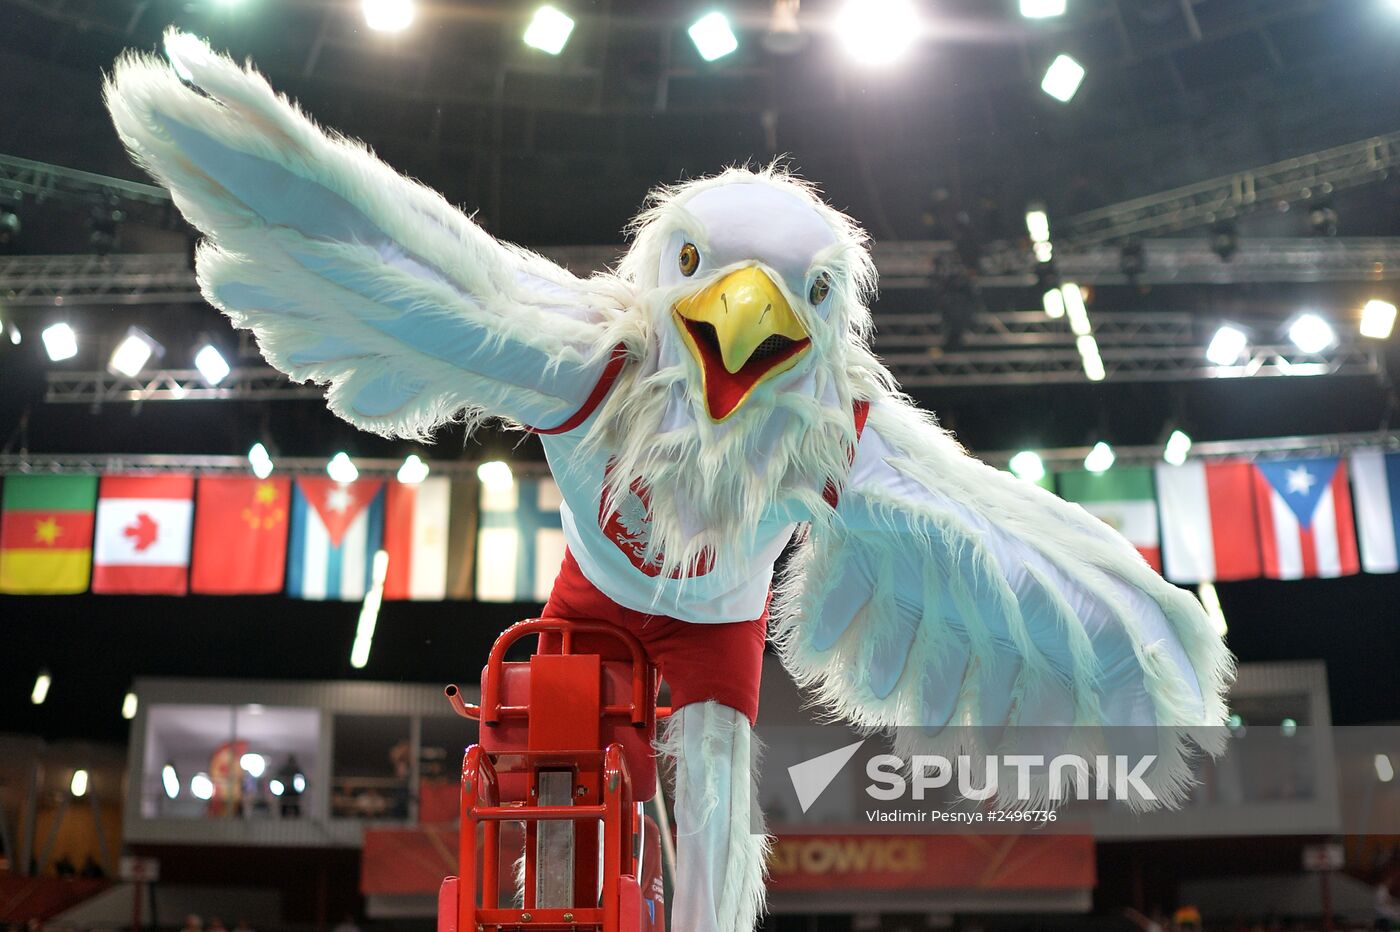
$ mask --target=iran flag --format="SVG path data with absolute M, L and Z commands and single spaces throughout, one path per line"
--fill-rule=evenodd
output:
M 1263 572 L 1255 505 L 1254 466 L 1246 462 L 1205 463 L 1194 461 L 1178 466 L 1159 464 L 1156 468 L 1156 486 L 1159 504 L 1164 575 L 1172 582 L 1189 584 L 1257 578 Z
M 1329 578 L 1360 572 L 1346 464 L 1338 456 L 1258 462 L 1253 467 L 1264 575 L 1272 579 Z
M 186 595 L 192 524 L 194 481 L 191 475 L 129 476 L 114 475 L 101 478 L 97 505 L 93 559 L 92 592 L 103 594 L 137 594 Z

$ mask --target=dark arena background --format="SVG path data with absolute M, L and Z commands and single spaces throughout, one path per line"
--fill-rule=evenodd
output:
M 539 441 L 493 428 L 439 430 L 432 445 L 380 439 L 333 417 L 316 386 L 289 382 L 200 295 L 194 272 L 195 232 L 124 152 L 102 101 L 102 77 L 125 49 L 154 52 L 172 23 L 257 68 L 322 125 L 364 141 L 389 165 L 443 193 L 493 236 L 532 248 L 581 275 L 610 266 L 625 248 L 625 227 L 654 186 L 779 159 L 867 229 L 880 275 L 873 347 L 907 392 L 975 455 L 1092 507 L 1206 605 L 1240 664 L 1231 730 L 1370 728 L 1400 722 L 1400 499 L 1400 446 L 1395 307 L 1400 301 L 1400 1 L 1386 0 L 558 0 L 550 7 L 513 0 L 0 0 L 0 469 L 10 566 L 0 592 L 0 923 L 32 929 L 430 930 L 439 880 L 456 871 L 457 763 L 476 726 L 453 716 L 440 687 L 457 682 L 471 695 L 494 639 L 510 623 L 535 616 L 562 546 Z M 1382 928 L 1400 914 L 1400 836 L 1292 816 L 1286 799 L 1244 799 L 1268 831 L 1252 834 L 923 837 L 917 862 L 832 856 L 850 835 L 777 835 L 765 928 L 817 931 Z M 287 500 L 194 533 L 156 589 L 109 582 L 101 565 L 57 594 L 24 594 L 31 500 L 28 477 L 104 477 L 68 485 L 87 536 L 110 476 L 264 478 L 347 478 L 345 457 L 361 478 L 393 487 L 443 479 L 445 571 L 427 596 L 390 574 L 350 596 L 292 592 Z M 1281 462 L 1335 466 L 1351 510 L 1335 518 L 1339 565 L 1282 566 L 1259 502 L 1185 500 L 1165 478 L 1178 469 L 1252 469 L 1254 495 Z M 770 651 L 763 688 L 765 718 L 798 724 L 813 716 Z M 250 563 L 246 528 L 265 519 L 278 548 L 256 583 L 218 586 L 221 568 Z M 1213 535 L 1215 572 L 1173 571 L 1173 536 Z M 1377 753 L 1363 793 L 1396 806 L 1392 756 Z

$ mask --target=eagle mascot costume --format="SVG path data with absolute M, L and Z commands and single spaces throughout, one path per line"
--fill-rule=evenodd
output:
M 614 270 L 581 279 L 536 254 L 494 239 L 433 191 L 397 174 L 360 143 L 323 131 L 254 72 L 214 52 L 196 36 L 167 34 L 168 63 L 151 55 L 124 55 L 106 84 L 106 102 L 129 153 L 171 191 L 178 208 L 204 235 L 196 260 L 202 293 L 238 327 L 251 330 L 269 362 L 295 380 L 326 384 L 329 409 L 356 426 L 389 437 L 424 439 L 440 424 L 494 420 L 538 433 L 560 491 L 567 553 L 545 615 L 606 620 L 635 632 L 671 686 L 675 711 L 662 749 L 674 756 L 679 862 L 672 921 L 680 932 L 751 930 L 762 907 L 765 851 L 749 765 L 761 659 L 769 629 L 790 674 L 833 713 L 869 730 L 897 730 L 905 750 L 936 748 L 948 725 L 1157 725 L 1159 761 L 1148 782 L 1163 801 L 1177 800 L 1190 780 L 1188 748 L 1217 752 L 1233 661 L 1196 600 L 1158 577 L 1123 538 L 1072 503 L 970 458 L 932 416 L 909 403 L 868 347 L 875 273 L 863 230 L 782 169 L 737 169 L 656 191 L 631 227 L 632 246 Z M 775 587 L 775 563 L 792 541 L 796 547 Z

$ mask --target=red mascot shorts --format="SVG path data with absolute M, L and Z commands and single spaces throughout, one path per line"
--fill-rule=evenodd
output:
M 562 566 L 541 617 L 604 622 L 623 629 L 636 636 L 670 688 L 673 709 L 709 699 L 742 712 L 752 724 L 756 720 L 768 611 L 755 620 L 720 624 L 692 623 L 666 616 L 651 615 L 619 606 L 596 588 L 584 576 L 571 553 L 566 552 Z M 628 660 L 627 652 L 614 639 L 583 637 L 575 642 L 577 646 L 610 659 Z M 560 648 L 558 635 L 546 634 L 540 636 L 539 653 L 557 653 Z

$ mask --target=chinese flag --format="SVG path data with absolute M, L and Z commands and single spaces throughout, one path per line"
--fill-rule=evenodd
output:
M 287 541 L 290 483 L 288 478 L 260 479 L 249 477 L 201 477 L 198 483 L 191 578 L 191 589 L 194 593 L 216 595 L 279 593 L 283 586 Z

